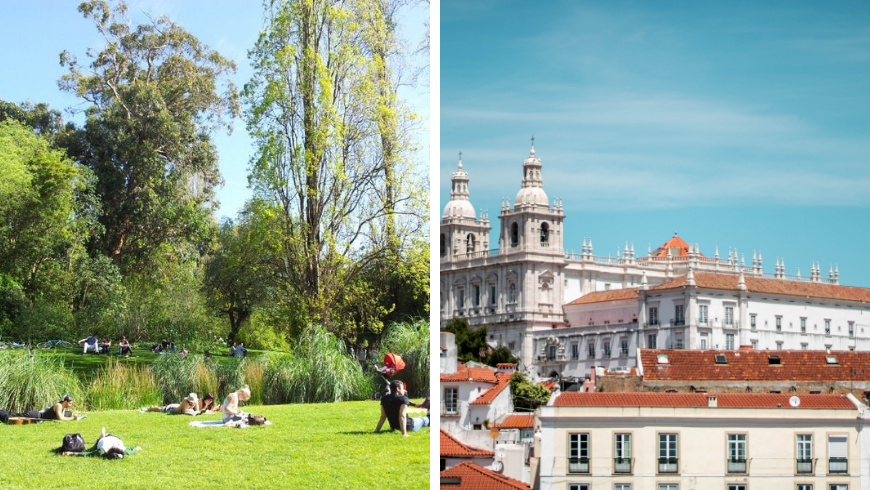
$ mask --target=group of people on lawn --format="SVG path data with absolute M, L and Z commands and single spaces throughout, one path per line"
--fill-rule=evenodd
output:
M 78 344 L 83 346 L 83 354 L 87 354 L 91 350 L 95 353 L 110 354 L 111 347 L 112 343 L 107 336 L 103 336 L 101 340 L 98 337 L 96 333 L 95 333 L 79 341 Z M 119 355 L 132 355 L 132 352 L 130 344 L 125 335 L 121 339 L 119 342 Z

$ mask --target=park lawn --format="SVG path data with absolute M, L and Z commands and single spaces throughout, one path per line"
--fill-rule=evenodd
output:
M 192 420 L 216 420 L 220 414 L 207 414 L 196 417 L 139 412 L 134 410 L 91 412 L 83 421 L 49 422 L 24 426 L 0 425 L 0 449 L 4 462 L 0 477 L 0 488 L 12 490 L 117 488 L 121 489 L 202 488 L 234 488 L 257 489 L 292 488 L 332 489 L 429 488 L 429 427 L 405 438 L 398 432 L 373 433 L 380 411 L 379 404 L 373 400 L 327 404 L 273 405 L 245 407 L 252 413 L 265 415 L 275 425 L 245 428 L 196 428 L 187 426 Z M 121 438 L 128 447 L 142 446 L 143 450 L 122 460 L 56 456 L 51 450 L 59 446 L 65 433 L 82 433 L 88 448 L 95 443 L 101 427 Z

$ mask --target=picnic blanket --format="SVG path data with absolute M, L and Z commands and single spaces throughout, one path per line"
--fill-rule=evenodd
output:
M 202 428 L 207 427 L 226 427 L 244 428 L 251 427 L 242 420 L 236 421 L 232 421 L 225 423 L 221 420 L 212 420 L 210 421 L 194 421 L 189 423 L 189 426 L 194 427 Z M 272 425 L 272 422 L 267 420 L 264 425 Z

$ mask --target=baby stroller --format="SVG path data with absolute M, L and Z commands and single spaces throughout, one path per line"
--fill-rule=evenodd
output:
M 382 396 L 389 393 L 390 377 L 394 376 L 405 368 L 405 361 L 397 354 L 389 353 L 385 355 L 383 366 L 375 366 L 375 370 L 379 373 L 381 381 L 383 382 L 380 388 L 376 390 L 373 396 L 373 400 L 380 400 Z

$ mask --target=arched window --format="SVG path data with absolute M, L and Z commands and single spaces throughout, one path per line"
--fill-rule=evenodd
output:
M 518 224 L 516 223 L 512 223 L 511 228 L 511 239 L 510 237 L 512 247 L 516 247 L 518 244 Z
M 549 245 L 549 225 L 546 223 L 542 223 L 540 231 L 540 243 L 543 248 Z
M 446 254 L 445 235 L 441 233 L 440 238 L 440 254 L 441 256 L 445 256 Z
M 475 246 L 474 235 L 472 234 L 468 234 L 467 237 L 467 253 L 470 253 L 474 251 Z

